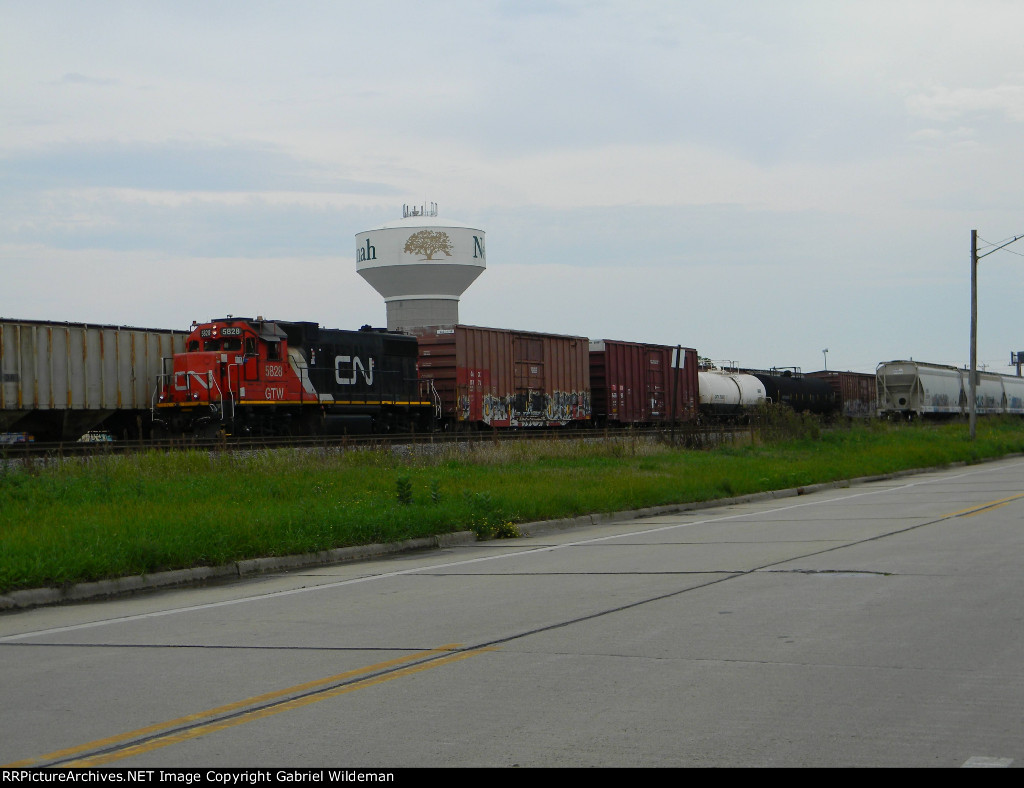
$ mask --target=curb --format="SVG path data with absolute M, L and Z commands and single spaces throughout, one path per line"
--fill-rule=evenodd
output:
M 385 544 L 365 545 L 297 555 L 249 559 L 215 567 L 198 567 L 94 582 L 74 584 L 65 587 L 17 590 L 0 596 L 0 611 L 18 610 L 41 606 L 121 596 L 143 591 L 198 585 L 211 581 L 236 579 L 259 574 L 370 559 L 399 553 L 442 548 L 472 543 L 477 540 L 473 532 L 466 531 Z
M 292 570 L 371 559 L 396 554 L 468 545 L 479 541 L 472 531 L 463 531 L 393 543 L 365 545 L 297 555 L 248 559 L 216 567 L 197 567 L 52 588 L 24 589 L 0 595 L 0 612 L 29 609 L 35 607 L 123 596 L 142 591 L 199 585 L 210 581 L 231 580 L 265 573 Z M 845 488 L 853 485 L 898 478 L 938 470 L 932 467 L 816 484 L 713 500 L 668 505 L 519 524 L 518 528 L 524 537 L 532 537 L 543 533 L 752 502 L 793 497 L 829 489 Z M 944 468 L 960 467 L 967 463 L 952 463 Z
M 543 532 L 638 519 L 643 518 L 773 499 L 781 499 L 799 496 L 823 490 L 847 488 L 853 485 L 898 478 L 928 472 L 936 469 L 914 469 L 837 481 L 812 484 L 794 488 L 747 494 L 734 497 L 659 506 L 608 513 L 597 513 L 578 517 L 534 522 L 517 526 L 524 536 L 532 536 Z M 965 463 L 954 463 L 944 467 L 952 468 L 961 466 Z

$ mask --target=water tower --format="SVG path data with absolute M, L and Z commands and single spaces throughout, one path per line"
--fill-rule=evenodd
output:
M 462 294 L 485 269 L 485 232 L 462 223 L 440 220 L 436 203 L 417 207 L 403 206 L 403 218 L 357 234 L 357 271 L 386 301 L 388 330 L 400 330 L 423 326 L 453 325 L 458 323 L 458 303 Z

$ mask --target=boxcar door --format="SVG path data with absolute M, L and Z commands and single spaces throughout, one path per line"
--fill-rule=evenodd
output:
M 513 338 L 513 348 L 515 403 L 513 418 L 522 417 L 529 421 L 533 421 L 544 416 L 546 409 L 544 366 L 544 344 L 541 338 L 518 336 Z
M 666 403 L 665 397 L 666 387 L 666 372 L 664 368 L 664 352 L 660 349 L 651 349 L 647 350 L 647 373 L 645 399 L 643 406 L 643 421 L 655 421 L 664 419 Z

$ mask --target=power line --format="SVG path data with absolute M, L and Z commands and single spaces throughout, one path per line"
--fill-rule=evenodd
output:
M 985 241 L 979 237 L 979 240 L 983 241 L 986 245 L 986 248 L 996 246 L 1005 243 L 1002 241 L 993 243 L 992 242 Z M 1024 253 L 1023 253 L 1008 249 L 1005 249 L 1008 253 L 1023 257 L 1024 257 Z M 1007 240 L 1006 239 L 1006 243 L 1011 243 L 1022 236 L 1017 236 L 1019 237 Z

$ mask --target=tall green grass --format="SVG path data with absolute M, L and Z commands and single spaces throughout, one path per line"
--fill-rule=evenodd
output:
M 901 470 L 967 462 L 1024 451 L 1024 424 L 1011 419 L 980 422 L 977 441 L 969 442 L 966 425 L 865 425 L 822 432 L 815 426 L 795 430 L 802 438 L 692 452 L 633 437 L 570 442 L 498 441 L 483 445 L 455 446 L 428 453 L 384 449 L 187 452 L 105 456 L 85 461 L 66 461 L 42 467 L 26 463 L 0 462 L 0 592 L 139 574 L 418 537 L 471 528 L 482 534 L 509 532 L 508 524 L 717 498 Z

